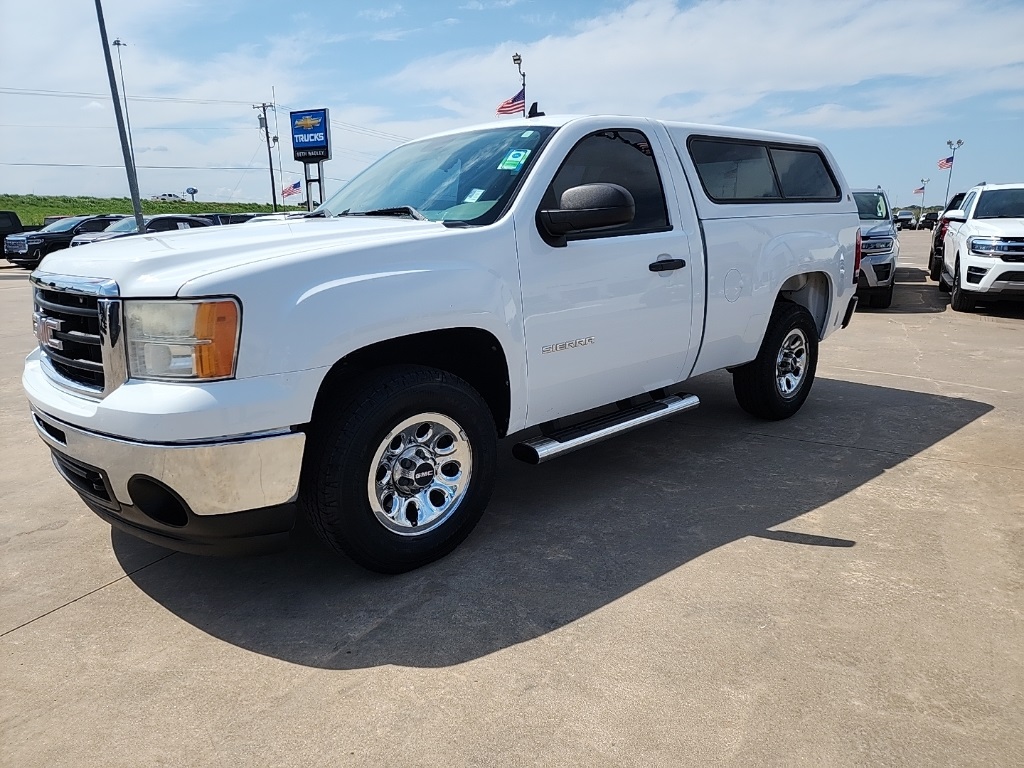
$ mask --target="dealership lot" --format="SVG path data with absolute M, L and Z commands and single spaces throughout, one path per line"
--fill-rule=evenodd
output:
M 371 575 L 333 556 L 300 529 L 291 550 L 263 558 L 216 560 L 171 553 L 113 532 L 84 506 L 53 469 L 30 423 L 19 383 L 21 360 L 33 346 L 26 272 L 0 268 L 0 446 L 0 763 L 14 765 L 191 763 L 288 764 L 675 765 L 686 762 L 875 764 L 1024 763 L 1024 521 L 1023 306 L 1001 305 L 969 315 L 954 313 L 925 275 L 928 232 L 906 231 L 893 308 L 859 312 L 850 327 L 823 343 L 819 378 L 804 409 L 790 421 L 764 424 L 736 407 L 727 373 L 707 375 L 690 383 L 704 405 L 696 411 L 534 469 L 506 458 L 489 512 L 471 538 L 446 560 L 400 577 Z

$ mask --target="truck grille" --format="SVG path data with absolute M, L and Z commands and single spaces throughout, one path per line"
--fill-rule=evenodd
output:
M 4 249 L 5 253 L 9 253 L 22 254 L 27 253 L 28 248 L 26 238 L 20 238 L 6 237 L 4 245 Z
M 62 377 L 99 393 L 105 389 L 105 380 L 100 329 L 99 299 L 95 296 L 36 287 L 34 298 L 35 305 L 34 324 L 41 350 L 45 354 L 54 370 Z
M 112 510 L 118 510 L 119 506 L 115 501 L 105 474 L 99 470 L 51 449 L 52 460 L 57 470 L 74 489 L 95 503 Z
M 1000 275 L 996 279 L 997 282 L 1001 281 L 1012 282 L 1024 282 L 1024 271 L 1011 271 L 1009 272 L 1005 272 Z
M 1024 239 L 1010 238 L 1000 238 L 1000 253 L 1001 259 L 1005 262 L 1011 262 L 1024 263 Z

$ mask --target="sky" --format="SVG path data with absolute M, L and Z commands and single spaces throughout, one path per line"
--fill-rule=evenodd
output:
M 142 196 L 198 188 L 197 200 L 270 202 L 271 189 L 266 146 L 252 105 L 272 101 L 271 133 L 281 138 L 272 154 L 277 191 L 302 177 L 302 166 L 291 159 L 288 111 L 329 107 L 335 153 L 324 169 L 328 194 L 400 142 L 431 133 L 495 120 L 495 107 L 521 86 L 511 54 L 519 52 L 527 79 L 527 100 L 549 114 L 633 114 L 664 119 L 740 126 L 813 136 L 826 142 L 852 187 L 883 187 L 897 206 L 921 203 L 914 191 L 927 178 L 925 204 L 942 203 L 949 175 L 936 164 L 950 153 L 946 140 L 963 139 L 952 170 L 950 194 L 980 182 L 1024 182 L 1024 0 L 859 0 L 473 0 L 384 2 L 224 0 L 103 0 L 108 36 L 127 43 L 120 51 Z M 0 0 L 4 42 L 0 49 L 0 193 L 128 196 L 128 191 L 93 0 Z

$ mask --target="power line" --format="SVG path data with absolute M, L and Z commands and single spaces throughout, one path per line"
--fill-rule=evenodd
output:
M 45 97 L 102 99 L 107 98 L 101 94 L 82 92 L 0 87 L 0 94 Z M 252 105 L 252 101 L 242 101 L 215 99 L 200 99 L 176 97 L 152 96 L 125 96 L 129 101 L 198 104 Z M 396 142 L 403 142 L 410 141 L 407 137 L 332 119 L 331 124 L 345 130 L 373 137 Z M 290 109 L 287 105 L 278 104 L 281 108 Z

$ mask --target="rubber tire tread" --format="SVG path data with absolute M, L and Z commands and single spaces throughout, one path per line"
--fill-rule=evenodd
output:
M 869 307 L 877 309 L 886 309 L 890 307 L 892 303 L 894 291 L 894 284 L 890 284 L 889 288 L 884 292 L 880 292 L 873 294 L 869 297 Z
M 976 298 L 962 289 L 959 262 L 959 260 L 956 265 L 953 284 L 950 293 L 950 306 L 954 311 L 961 312 L 972 312 L 976 307 Z
M 815 377 L 818 355 L 818 331 L 812 316 L 803 306 L 787 301 L 778 301 L 775 306 L 757 356 L 753 361 L 733 370 L 733 386 L 737 401 L 742 409 L 753 416 L 767 420 L 781 420 L 791 417 L 801 408 L 809 393 Z M 775 378 L 776 357 L 789 330 L 799 326 L 804 332 L 807 339 L 809 360 L 807 374 L 800 391 L 795 397 L 787 400 L 778 393 Z
M 311 528 L 326 545 L 371 571 L 390 574 L 401 573 L 423 566 L 448 554 L 468 536 L 483 514 L 494 487 L 497 459 L 497 436 L 494 421 L 486 402 L 467 382 L 449 372 L 418 366 L 394 366 L 373 371 L 339 389 L 330 403 L 320 409 L 309 431 L 300 488 L 300 505 Z M 368 502 L 366 488 L 370 461 L 384 434 L 403 419 L 432 410 L 452 417 L 468 433 L 473 454 L 473 473 L 466 496 L 452 516 L 439 528 L 417 537 L 405 537 L 389 532 L 376 518 Z M 448 412 L 453 404 L 460 413 Z
M 941 273 L 942 265 L 941 259 L 936 256 L 932 256 L 929 261 L 929 271 L 928 276 L 933 281 L 939 281 Z

